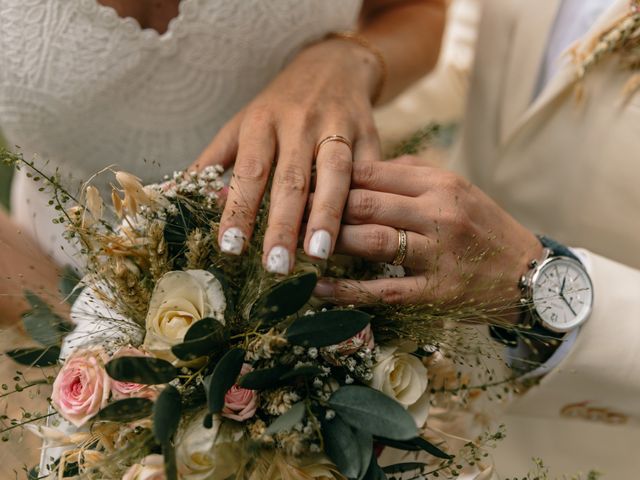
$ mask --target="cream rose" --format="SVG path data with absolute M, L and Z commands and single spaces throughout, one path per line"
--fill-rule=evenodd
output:
M 122 478 L 122 480 L 165 480 L 166 476 L 165 477 L 164 461 L 163 456 L 158 454 L 151 454 L 142 459 L 141 463 L 132 465 L 127 471 Z
M 171 361 L 177 361 L 171 351 L 171 347 L 182 342 L 187 331 L 196 322 L 206 317 L 211 317 L 223 323 L 226 306 L 226 301 L 222 286 L 215 276 L 204 270 L 171 271 L 161 277 L 154 289 L 146 319 L 146 334 L 143 346 L 158 357 Z
M 104 364 L 110 359 L 106 352 L 100 346 L 77 351 L 68 358 L 54 381 L 51 399 L 53 405 L 58 413 L 68 421 L 78 427 L 82 426 L 102 408 L 106 406 L 109 398 L 111 387 L 111 381 L 104 368 Z
M 240 441 L 242 437 L 242 429 L 231 422 L 226 422 L 216 415 L 213 420 L 213 425 L 211 429 L 206 429 L 203 425 L 203 421 L 207 412 L 203 411 L 191 419 L 178 434 L 176 444 L 176 458 L 181 480 L 225 480 L 241 469 L 243 465 L 242 443 Z
M 273 453 L 263 453 L 255 462 L 255 466 L 249 475 L 248 480 L 280 480 L 284 479 L 295 480 L 346 480 L 336 467 L 326 456 L 319 454 L 301 458 L 288 457 L 278 452 Z
M 374 367 L 372 380 L 370 382 L 371 387 L 384 393 L 398 402 L 412 415 L 419 429 L 425 424 L 429 409 L 429 399 L 427 370 L 419 358 L 400 350 L 399 346 L 387 346 L 381 348 L 377 363 Z

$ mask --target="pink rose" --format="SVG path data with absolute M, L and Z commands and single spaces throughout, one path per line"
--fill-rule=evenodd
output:
M 140 463 L 132 465 L 127 471 L 122 478 L 122 480 L 166 480 L 163 456 L 158 454 L 151 454 L 142 459 Z
M 108 355 L 100 346 L 83 350 L 78 350 L 68 358 L 56 378 L 53 385 L 52 402 L 57 411 L 67 420 L 79 428 L 102 408 L 106 406 L 110 391 L 111 381 L 104 368 L 104 364 L 108 361 Z
M 158 395 L 158 389 L 152 385 L 146 385 L 128 382 L 124 382 L 113 380 L 111 382 L 111 390 L 114 400 L 118 400 L 128 398 L 146 398 L 154 401 Z M 131 346 L 126 346 L 120 348 L 111 358 L 126 357 L 124 356 L 139 357 L 151 356 L 151 355 L 135 348 Z
M 251 417 L 255 414 L 257 407 L 257 396 L 256 391 L 243 388 L 236 384 L 225 394 L 225 404 L 222 411 L 222 416 L 238 421 L 244 421 Z M 240 376 L 244 375 L 253 370 L 251 365 L 244 363 L 241 370 Z
M 336 346 L 335 352 L 340 355 L 344 356 L 351 355 L 363 348 L 367 348 L 372 351 L 375 345 L 373 333 L 370 325 L 367 325 L 366 327 L 354 336 L 349 339 L 342 342 Z

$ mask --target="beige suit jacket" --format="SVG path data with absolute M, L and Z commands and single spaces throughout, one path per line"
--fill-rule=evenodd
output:
M 586 97 L 581 104 L 575 99 L 575 67 L 564 66 L 536 100 L 531 102 L 546 43 L 560 0 L 485 0 L 475 67 L 473 73 L 462 141 L 453 165 L 533 231 L 549 235 L 568 245 L 585 248 L 595 291 L 595 307 L 589 322 L 583 327 L 571 352 L 540 384 L 512 405 L 506 418 L 507 435 L 494 456 L 501 478 L 527 472 L 533 456 L 542 457 L 554 474 L 584 472 L 593 468 L 605 473 L 604 479 L 640 479 L 640 93 L 623 105 L 622 89 L 631 74 L 620 67 L 614 55 L 590 73 L 585 81 Z M 588 41 L 629 8 L 629 0 L 615 0 L 582 41 Z

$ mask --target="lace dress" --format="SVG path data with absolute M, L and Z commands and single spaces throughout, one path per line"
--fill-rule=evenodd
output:
M 361 0 L 181 0 L 178 16 L 170 22 L 167 32 L 162 35 L 151 29 L 144 29 L 132 18 L 121 19 L 112 8 L 100 5 L 96 0 L 0 0 L 0 126 L 9 145 L 19 145 L 27 158 L 36 155 L 49 162 L 49 169 L 59 168 L 64 180 L 73 188 L 99 170 L 112 164 L 125 169 L 148 181 L 159 180 L 163 174 L 188 166 L 209 142 L 220 127 L 256 95 L 283 67 L 301 47 L 322 37 L 328 32 L 349 29 L 355 23 Z M 74 262 L 68 246 L 64 251 L 59 228 L 52 224 L 53 212 L 47 205 L 48 198 L 23 174 L 17 174 L 12 191 L 12 214 L 23 230 L 28 232 L 61 264 Z

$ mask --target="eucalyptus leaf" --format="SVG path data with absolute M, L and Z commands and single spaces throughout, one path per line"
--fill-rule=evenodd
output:
M 354 336 L 366 327 L 371 319 L 370 315 L 359 310 L 341 309 L 336 309 L 309 315 L 302 316 L 294 321 L 287 330 L 285 335 L 289 343 L 309 347 L 323 347 L 337 344 Z
M 64 335 L 70 331 L 71 329 L 59 316 L 52 311 L 48 304 L 35 294 L 27 290 L 24 295 L 31 306 L 31 310 L 22 315 L 23 322 L 25 329 L 31 338 L 41 344 L 48 347 L 60 345 Z
M 48 367 L 57 364 L 60 353 L 60 348 L 56 346 L 52 347 L 46 348 L 27 348 L 17 349 L 6 352 L 6 354 L 19 364 L 34 367 Z
M 153 412 L 153 433 L 156 440 L 159 444 L 163 444 L 169 441 L 177 429 L 180 421 L 182 407 L 180 394 L 176 388 L 171 385 L 167 385 L 160 394 L 154 403 Z
M 365 476 L 369 468 L 371 458 L 374 457 L 373 450 L 373 439 L 372 435 L 361 430 L 353 429 L 359 449 L 359 467 L 358 480 L 362 480 Z
M 175 449 L 171 442 L 165 442 L 162 446 L 162 451 L 164 460 L 165 474 L 165 480 L 178 480 L 177 464 L 176 459 Z
M 206 317 L 192 324 L 190 328 L 187 331 L 184 337 L 184 341 L 189 341 L 200 340 L 205 338 L 212 337 L 220 343 L 224 342 L 226 339 L 226 333 L 224 325 L 216 319 L 210 317 Z
M 94 419 L 104 421 L 109 421 L 122 423 L 132 421 L 151 416 L 153 409 L 153 402 L 145 398 L 128 398 L 116 401 L 108 405 L 97 413 Z
M 313 290 L 317 282 L 317 275 L 313 272 L 308 272 L 303 274 L 287 278 L 274 285 L 261 295 L 253 305 L 251 309 L 250 317 L 262 319 L 267 322 L 272 322 L 297 312 L 310 300 Z
M 178 358 L 182 360 L 188 361 L 215 353 L 227 340 L 227 335 L 223 324 L 215 319 L 207 317 L 193 324 L 186 333 L 183 342 L 172 347 L 172 353 Z
M 212 374 L 207 390 L 207 402 L 210 413 L 220 413 L 224 406 L 224 398 L 227 392 L 236 382 L 240 373 L 244 360 L 245 351 L 241 349 L 237 348 L 228 351 L 220 360 L 216 365 Z
M 420 462 L 406 462 L 404 463 L 400 463 L 387 466 L 382 469 L 386 474 L 401 474 L 411 472 L 420 473 L 430 465 Z
M 287 369 L 286 373 L 280 376 L 279 381 L 281 382 L 285 382 L 288 380 L 301 377 L 314 377 L 324 372 L 320 367 L 313 365 L 304 366 L 292 369 Z
M 262 390 L 278 386 L 283 375 L 290 371 L 291 367 L 287 365 L 278 365 L 278 366 L 266 369 L 255 370 L 244 375 L 239 379 L 238 384 L 244 388 L 256 390 Z
M 162 359 L 151 357 L 144 357 L 124 356 L 113 359 L 106 364 L 105 368 L 110 377 L 119 381 L 150 385 L 167 383 L 174 379 L 178 374 L 178 370 L 169 362 Z
M 369 467 L 363 479 L 364 480 L 387 480 L 387 477 L 385 473 L 378 463 L 375 455 L 372 455 L 370 460 Z
M 81 279 L 71 266 L 65 266 L 61 275 L 59 284 L 59 288 L 65 300 L 68 304 L 72 305 L 83 290 L 83 288 L 80 284 Z
M 446 453 L 436 446 L 421 437 L 418 437 L 405 441 L 392 440 L 387 438 L 381 438 L 375 438 L 379 443 L 396 449 L 408 451 L 418 451 L 423 450 L 432 455 L 438 458 L 445 459 L 451 459 L 454 457 Z
M 350 385 L 339 388 L 330 398 L 329 404 L 342 418 L 346 422 L 355 428 L 360 429 L 373 435 L 398 440 L 408 440 L 417 436 L 418 432 L 414 421 L 410 414 L 397 402 L 380 392 L 371 388 L 361 386 Z
M 304 419 L 306 412 L 306 406 L 304 400 L 295 404 L 288 410 L 269 425 L 265 432 L 268 435 L 273 435 L 282 431 L 290 430 Z
M 322 436 L 325 446 L 325 452 L 328 456 L 335 464 L 344 476 L 350 478 L 357 478 L 362 470 L 360 450 L 357 438 L 352 428 L 337 415 L 334 419 L 322 421 Z

